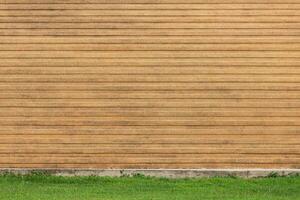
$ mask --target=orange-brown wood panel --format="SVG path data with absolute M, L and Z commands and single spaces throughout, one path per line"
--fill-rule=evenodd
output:
M 156 168 L 174 169 L 217 168 L 300 168 L 300 0 L 193 0 L 0 0 L 0 168 L 99 168 L 103 169 L 120 168 L 128 169 L 133 168 L 145 169 Z

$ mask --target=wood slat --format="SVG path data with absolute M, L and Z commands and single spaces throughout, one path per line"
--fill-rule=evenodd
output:
M 94 83 L 60 83 L 62 82 L 54 83 L 42 83 L 0 83 L 0 91 L 21 91 L 19 90 L 28 91 L 133 91 L 131 90 L 140 91 L 173 91 L 196 90 L 273 90 L 300 91 L 300 83 L 287 83 L 283 82 L 271 83 L 266 82 L 250 83 L 245 83 L 241 82 L 239 83 L 231 82 L 217 83 L 219 82 L 190 83 L 140 83 L 136 82 L 128 83 L 120 83 L 116 82 L 110 83 L 100 83 L 102 84 Z
M 244 9 L 238 10 L 200 10 L 200 12 L 197 10 L 187 10 L 189 9 L 181 10 L 157 10 L 159 9 L 151 10 L 126 10 L 122 9 L 118 10 L 111 10 L 107 9 L 99 11 L 97 10 L 87 10 L 83 11 L 73 10 L 48 10 L 30 10 L 30 13 L 26 10 L 0 10 L 0 16 L 96 16 L 156 16 L 300 16 L 300 10 L 258 10 L 254 9 L 249 11 Z
M 216 156 L 216 159 L 202 156 L 187 158 L 184 156 L 179 156 L 176 158 L 172 157 L 168 158 L 162 157 L 154 157 L 140 158 L 136 155 L 133 159 L 127 155 L 126 156 L 96 157 L 78 157 L 74 158 L 66 156 L 67 157 L 33 157 L 29 159 L 25 157 L 0 157 L 0 164 L 12 164 L 16 163 L 33 164 L 45 163 L 54 164 L 82 164 L 86 163 L 93 164 L 120 164 L 124 163 L 133 164 L 146 164 L 150 163 L 155 164 L 171 164 L 175 163 L 179 164 L 183 163 L 187 164 L 204 163 L 243 163 L 248 164 L 255 163 L 266 164 L 270 163 L 283 164 L 287 163 L 292 164 L 298 164 L 299 160 L 299 156 L 284 156 L 286 157 L 274 156 L 266 158 L 257 156 L 257 157 L 244 156 L 244 158 L 236 158 L 236 156 L 231 156 L 231 158 L 224 157 L 224 155 L 220 156 L 221 157 Z
M 147 10 L 192 10 L 227 10 L 225 9 L 234 10 L 238 9 L 249 10 L 253 9 L 258 10 L 272 10 L 276 9 L 280 10 L 285 9 L 292 9 L 290 10 L 300 9 L 300 4 L 290 4 L 286 3 L 274 4 L 240 4 L 189 4 L 182 3 L 172 4 L 159 4 L 155 3 L 149 4 L 150 3 L 144 4 L 140 4 L 140 2 L 135 4 L 107 4 L 109 3 L 101 4 L 87 4 L 83 2 L 79 4 L 66 3 L 68 4 L 61 3 L 59 4 L 44 4 L 46 3 L 40 4 L 12 4 L 14 3 L 6 4 L 0 4 L 0 10 L 56 10 L 54 9 L 61 10 L 106 10 L 138 10 L 136 9 Z
M 80 126 L 84 125 L 91 126 L 156 126 L 225 126 L 231 125 L 246 126 L 300 126 L 300 117 L 232 117 L 129 117 L 62 117 L 18 117 L 2 117 L 0 121 L 0 125 L 7 126 L 64 126 L 62 125 L 71 126 Z
M 202 126 L 226 126 L 230 125 L 247 126 L 288 126 L 300 126 L 300 117 L 233 117 L 166 117 L 130 117 L 132 118 L 124 117 L 68 117 L 66 118 L 62 117 L 58 118 L 44 117 L 43 118 L 29 117 L 24 118 L 18 117 L 4 117 L 6 118 L 1 118 L 0 125 L 7 126 L 51 126 L 80 126 L 84 125 L 91 126 Z
M 228 23 L 250 23 L 248 22 L 257 23 L 284 23 L 299 23 L 299 16 L 278 16 L 280 15 L 252 16 L 250 15 L 244 16 L 196 16 L 141 16 L 137 17 L 133 16 L 96 16 L 97 15 L 91 16 L 63 16 L 59 15 L 53 16 L 42 16 L 34 17 L 29 15 L 25 16 L 16 16 L 0 15 L 0 22 L 26 23 L 31 22 L 35 23 L 39 22 L 56 23 L 68 23 L 72 22 L 81 23 L 135 23 L 184 23 L 182 22 L 191 23 Z
M 300 135 L 262 135 L 258 137 L 257 135 L 236 135 L 178 135 L 171 136 L 169 135 L 110 135 L 108 138 L 108 135 L 75 135 L 70 134 L 66 135 L 28 135 L 25 137 L 22 135 L 0 135 L 1 144 L 65 144 L 131 144 L 197 144 L 271 144 L 300 145 Z
M 130 74 L 135 75 L 145 75 L 149 74 L 156 75 L 187 75 L 196 74 L 219 75 L 223 74 L 250 75 L 248 74 L 257 75 L 269 74 L 274 75 L 296 75 L 300 74 L 300 68 L 294 65 L 286 66 L 283 64 L 276 67 L 276 63 L 268 64 L 270 63 L 265 63 L 258 65 L 250 65 L 246 63 L 233 66 L 230 64 L 219 64 L 218 66 L 212 65 L 193 64 L 192 66 L 186 64 L 182 64 L 177 66 L 175 61 L 173 65 L 164 65 L 160 64 L 139 66 L 140 63 L 133 65 L 125 65 L 121 66 L 120 62 L 118 66 L 111 65 L 103 66 L 92 66 L 91 63 L 86 65 L 74 62 L 71 62 L 66 59 L 64 65 L 60 62 L 52 60 L 53 64 L 49 62 L 40 64 L 31 60 L 26 60 L 21 63 L 9 61 L 11 68 L 7 64 L 2 66 L 0 61 L 0 74 L 4 74 L 11 75 L 15 74 L 22 75 L 56 75 L 95 74 L 118 75 Z M 100 64 L 95 62 L 94 65 Z M 48 64 L 48 68 L 44 66 Z M 57 64 L 58 66 L 52 65 Z
M 41 67 L 84 67 L 89 66 L 98 67 L 102 66 L 111 67 L 116 67 L 125 66 L 129 67 L 134 66 L 149 66 L 153 67 L 158 66 L 169 66 L 173 67 L 192 66 L 204 66 L 206 67 L 211 65 L 216 66 L 243 66 L 267 66 L 271 67 L 278 66 L 291 66 L 295 67 L 299 66 L 300 62 L 300 58 L 176 58 L 120 58 L 116 59 L 110 58 L 105 58 L 101 59 L 97 58 L 60 58 L 62 59 L 56 58 L 53 59 L 49 58 L 36 58 L 32 59 L 28 58 L 0 58 L 0 67 L 32 67 L 36 66 Z
M 122 100 L 110 99 L 98 99 L 100 100 L 89 99 L 81 100 L 75 99 L 71 101 L 68 99 L 40 99 L 36 100 L 34 99 L 30 100 L 24 99 L 26 100 L 15 99 L 17 100 L 8 100 L 0 102 L 0 107 L 30 107 L 41 108 L 45 107 L 50 108 L 60 107 L 73 108 L 79 107 L 80 108 L 100 108 L 104 107 L 115 108 L 119 107 L 124 108 L 142 108 L 146 107 L 165 108 L 183 107 L 188 108 L 227 108 L 235 107 L 242 108 L 250 107 L 261 108 L 300 108 L 300 101 L 293 99 L 270 99 L 266 101 L 259 99 L 188 99 L 190 100 L 182 99 L 177 100 L 149 99 L 145 100 L 133 99 Z
M 215 45 L 220 44 L 233 44 L 237 45 L 246 44 L 253 44 L 260 43 L 267 44 L 286 45 L 291 46 L 300 43 L 300 38 L 296 36 L 261 36 L 257 37 L 245 36 L 224 36 L 219 36 L 194 37 L 174 36 L 158 36 L 154 37 L 144 36 L 135 37 L 123 36 L 96 36 L 98 37 L 79 36 L 73 37 L 75 36 L 35 36 L 31 37 L 21 36 L 0 36 L 0 44 L 9 44 L 13 46 L 12 44 L 34 44 L 38 46 L 37 44 L 51 44 L 67 44 L 72 45 L 79 44 L 83 44 L 86 46 L 92 45 L 107 44 L 113 44 L 123 46 L 126 44 L 147 44 L 149 45 L 154 44 L 159 46 L 163 44 L 175 45 L 188 44 L 189 46 L 199 44 L 211 44 Z
M 253 3 L 262 4 L 275 4 L 282 3 L 282 1 L 278 0 L 83 0 L 67 0 L 69 1 L 61 0 L 8 0 L 1 0 L 0 3 L 3 4 L 57 4 L 64 4 L 69 3 L 73 4 L 75 3 L 96 4 L 138 4 L 136 3 L 143 4 L 182 4 L 180 3 L 187 4 L 225 4 L 223 3 L 230 4 L 255 4 Z M 290 4 L 295 4 L 299 3 L 298 0 L 287 0 L 283 3 Z
M 296 29 L 300 28 L 300 23 L 133 23 L 135 24 L 129 23 L 80 23 L 75 22 L 71 23 L 0 23 L 0 29 L 129 29 L 133 28 L 138 29 L 272 29 L 270 28 L 277 29 Z
M 298 29 L 133 29 L 71 29 L 36 29 L 0 29 L 0 36 L 221 36 L 219 35 L 226 36 L 299 36 L 300 32 L 300 28 Z
M 20 130 L 20 126 L 2 126 L 0 130 L 0 135 L 195 135 L 195 137 L 198 135 L 253 135 L 257 136 L 262 135 L 299 135 L 300 133 L 299 126 L 176 126 L 178 127 L 170 126 L 137 126 L 133 127 L 115 126 L 107 126 L 103 127 L 91 126 L 24 126 Z M 284 145 L 282 144 L 277 144 L 277 146 Z M 138 144 L 131 144 L 134 145 L 140 145 Z M 231 146 L 228 143 L 227 146 Z M 244 144 L 240 146 L 243 147 Z M 271 146 L 273 144 L 268 144 Z
M 20 116 L 25 117 L 129 117 L 128 120 L 132 117 L 199 117 L 243 117 L 300 117 L 300 108 L 276 108 L 275 112 L 273 108 L 207 108 L 135 108 L 134 110 L 130 109 L 122 108 L 82 108 L 78 109 L 68 108 L 1 108 L 0 117 L 16 117 Z
M 232 51 L 170 51 L 116 51 L 118 52 L 112 51 L 102 52 L 96 51 L 35 51 L 0 51 L 0 58 L 38 58 L 87 58 L 95 58 L 99 59 L 104 58 L 117 58 L 121 59 L 126 58 L 181 58 L 197 58 L 201 59 L 214 58 L 299 58 L 300 61 L 300 51 Z
M 84 91 L 80 92 L 52 91 L 28 92 L 22 91 L 8 92 L 4 92 L 0 93 L 0 99 L 221 99 L 255 99 L 253 98 L 262 99 L 299 99 L 300 95 L 300 91 L 254 91 L 256 92 L 241 90 L 230 90 L 226 91 L 222 90 L 207 90 L 205 91 L 90 91 L 92 92 Z
M 187 164 L 183 163 L 179 164 L 174 163 L 172 164 L 165 164 L 161 163 L 157 164 L 148 163 L 144 164 L 139 163 L 137 164 L 125 164 L 127 163 L 119 164 L 87 164 L 89 163 L 81 164 L 66 164 L 48 163 L 28 164 L 24 163 L 20 164 L 19 163 L 9 164 L 0 164 L 1 168 L 12 168 L 33 169 L 31 168 L 38 169 L 68 169 L 73 168 L 86 170 L 84 169 L 199 169 L 203 168 L 208 169 L 250 169 L 248 168 L 257 169 L 261 169 L 263 168 L 268 169 L 272 169 L 275 165 L 279 169 L 288 169 L 286 168 L 298 169 L 300 164 L 295 164 L 287 163 L 283 164 L 279 163 L 270 163 L 266 164 L 251 162 L 253 163 L 203 163 Z
M 138 82 L 145 83 L 149 82 L 153 83 L 174 82 L 178 83 L 182 82 L 186 83 L 187 82 L 241 82 L 275 82 L 273 83 L 280 82 L 293 82 L 295 83 L 300 82 L 300 75 L 250 75 L 189 75 L 151 75 L 146 74 L 146 75 L 87 75 L 27 75 L 0 75 L 0 83 L 23 82 L 31 83 L 38 82 L 44 82 L 49 83 L 53 82 L 57 83 L 61 82 L 66 83 L 92 83 L 97 82 L 101 83 L 112 82 L 124 83 L 133 82 Z
M 253 155 L 257 154 L 261 156 L 273 154 L 278 155 L 300 155 L 299 145 L 292 148 L 288 146 L 272 145 L 274 146 L 266 145 L 257 145 L 253 144 L 249 145 L 216 145 L 174 144 L 155 145 L 147 144 L 132 145 L 128 144 L 120 144 L 116 145 L 112 144 L 93 145 L 89 144 L 36 144 L 0 144 L 0 154 L 13 154 L 24 157 L 28 154 L 36 154 L 34 156 L 42 156 L 46 154 L 59 154 L 63 156 L 73 155 L 75 158 L 77 153 L 79 156 L 99 154 L 143 154 L 154 154 L 161 155 L 165 153 L 168 154 L 177 154 L 181 155 L 192 154 L 202 155 L 211 154 L 221 154 L 229 156 L 233 154 L 238 155 Z
M 300 51 L 300 43 L 291 44 L 289 43 L 275 44 L 277 43 L 271 44 L 252 43 L 244 44 L 83 44 L 36 44 L 34 40 L 30 41 L 35 44 L 1 44 L 0 49 L 2 51 L 66 51 L 74 51 L 72 52 L 81 51 L 188 51 L 186 52 L 193 51 L 285 51 L 289 52 L 294 51 Z

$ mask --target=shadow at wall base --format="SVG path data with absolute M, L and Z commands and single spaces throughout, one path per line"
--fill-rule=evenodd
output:
M 295 176 L 300 175 L 300 169 L 14 169 L 10 168 L 8 169 L 0 169 L 0 174 L 4 174 L 9 173 L 19 175 L 24 175 L 40 173 L 52 175 L 57 176 L 108 176 L 113 177 L 132 176 L 136 176 L 138 175 L 155 177 L 174 178 L 197 178 L 220 177 L 230 177 L 251 178 L 266 177 L 289 176 Z

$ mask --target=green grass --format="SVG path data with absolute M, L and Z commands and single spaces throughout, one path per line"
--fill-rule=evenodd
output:
M 173 180 L 153 178 L 139 176 L 133 177 L 111 178 L 107 177 L 56 177 L 36 174 L 38 175 L 17 176 L 9 175 L 0 176 L 0 199 L 7 200 L 70 200 L 145 200 L 143 199 L 152 200 L 208 200 L 212 199 L 225 200 L 295 200 L 300 199 L 300 176 L 288 177 L 262 178 L 256 179 L 223 178 L 197 179 L 179 179 Z

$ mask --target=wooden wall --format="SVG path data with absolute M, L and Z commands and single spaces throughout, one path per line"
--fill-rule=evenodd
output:
M 0 0 L 0 168 L 35 168 L 300 168 L 300 0 L 87 0 Z

